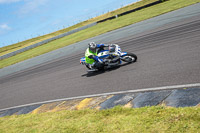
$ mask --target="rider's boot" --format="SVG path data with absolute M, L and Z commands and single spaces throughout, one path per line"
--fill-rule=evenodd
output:
M 98 71 L 99 70 L 95 67 L 95 63 L 91 64 L 89 66 L 90 70 L 89 68 L 88 72 Z

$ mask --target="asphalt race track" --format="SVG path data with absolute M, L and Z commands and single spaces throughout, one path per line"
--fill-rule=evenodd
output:
M 84 51 L 79 51 L 68 56 L 51 61 L 16 73 L 1 77 L 0 80 L 0 109 L 6 108 L 19 105 L 50 100 L 71 97 L 96 94 L 129 90 L 176 85 L 180 85 L 196 83 L 200 83 L 200 14 L 192 17 L 166 24 L 163 26 L 132 36 L 127 35 L 127 37 L 122 39 L 116 40 L 114 42 L 119 44 L 123 51 L 135 53 L 138 57 L 138 62 L 131 64 L 124 64 L 119 68 L 108 70 L 104 72 L 91 73 L 87 74 L 85 66 L 79 64 L 79 59 L 84 55 Z

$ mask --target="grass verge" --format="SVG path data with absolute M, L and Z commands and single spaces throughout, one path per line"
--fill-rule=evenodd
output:
M 37 114 L 33 114 L 19 115 L 8 116 L 0 118 L 0 133 L 15 132 L 30 132 L 47 132 L 51 133 L 56 132 L 67 132 L 71 133 L 76 132 L 110 132 L 114 132 L 118 133 L 123 132 L 156 132 L 154 133 L 161 132 L 196 132 L 200 132 L 200 123 L 199 125 L 200 117 L 200 108 L 198 107 L 172 108 L 160 106 L 147 107 L 132 109 L 134 108 L 125 108 L 118 106 L 112 109 L 104 110 L 85 110 L 67 111 L 53 112 Z
M 104 22 L 89 28 L 73 34 L 56 40 L 43 45 L 27 51 L 16 55 L 6 59 L 1 60 L 0 63 L 0 68 L 1 68 L 17 63 L 36 56 L 46 53 L 51 51 L 80 41 L 99 35 L 119 28 L 135 23 L 154 17 L 174 10 L 193 4 L 200 2 L 200 0 L 169 0 L 165 2 L 136 12 L 131 13 L 127 15 L 111 20 Z
M 124 7 L 111 12 L 109 12 L 100 16 L 98 16 L 83 22 L 77 24 L 57 31 L 46 35 L 41 36 L 27 40 L 11 45 L 0 48 L 0 56 L 4 55 L 9 53 L 20 49 L 34 44 L 42 41 L 53 37 L 64 33 L 80 27 L 87 25 L 91 23 L 96 22 L 100 20 L 102 20 L 109 17 L 114 16 L 118 14 L 122 13 L 129 10 L 137 8 L 150 3 L 157 1 L 158 0 L 143 0 L 138 2 Z

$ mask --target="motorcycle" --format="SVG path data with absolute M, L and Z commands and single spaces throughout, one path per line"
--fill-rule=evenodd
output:
M 93 69 L 92 64 L 90 64 L 86 63 L 85 58 L 86 57 L 82 57 L 80 60 L 80 64 L 84 65 L 88 68 L 88 72 L 98 71 L 100 70 L 104 70 L 110 68 L 116 67 L 121 65 L 122 63 L 122 61 L 129 63 L 132 63 L 137 61 L 137 57 L 134 53 L 126 52 L 121 52 L 121 49 L 119 45 L 116 45 L 115 51 L 113 52 L 108 51 L 110 50 L 102 50 L 98 52 L 97 56 L 104 61 L 103 65 L 101 67 Z

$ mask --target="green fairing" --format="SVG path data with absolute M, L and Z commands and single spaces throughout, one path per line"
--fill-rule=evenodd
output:
M 86 61 L 85 59 L 86 63 L 91 64 L 95 62 L 95 60 L 93 59 L 88 58 L 88 56 L 93 55 L 97 56 L 97 52 L 95 53 L 91 52 L 89 49 L 88 47 L 85 53 L 85 57 Z

